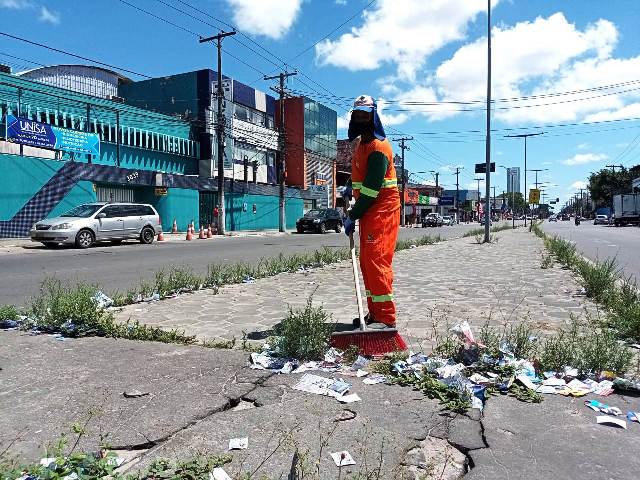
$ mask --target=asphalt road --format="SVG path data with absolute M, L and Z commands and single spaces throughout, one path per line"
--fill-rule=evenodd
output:
M 575 226 L 574 221 L 561 221 L 553 223 L 545 222 L 542 229 L 547 233 L 558 235 L 564 238 L 575 242 L 578 250 L 592 260 L 616 257 L 618 263 L 626 276 L 632 275 L 640 281 L 640 228 L 632 226 L 618 227 L 603 225 L 593 225 L 592 221 L 582 222 L 580 226 Z
M 63 279 L 87 281 L 99 284 L 106 292 L 125 291 L 137 284 L 141 278 L 151 279 L 155 271 L 166 265 L 190 265 L 197 273 L 204 274 L 209 263 L 254 261 L 264 257 L 276 256 L 281 252 L 285 254 L 311 252 L 324 246 L 340 248 L 347 246 L 347 238 L 342 234 L 330 233 L 324 234 L 295 234 L 216 238 L 212 240 L 176 241 L 145 245 L 135 242 L 124 243 L 118 246 L 102 245 L 85 250 L 64 247 L 49 249 L 35 243 L 0 255 L 0 304 L 25 305 L 37 291 L 40 283 L 47 275 Z M 461 236 L 470 229 L 478 228 L 479 224 L 461 225 L 438 228 L 415 228 L 401 229 L 399 239 L 415 238 L 426 234 L 439 235 L 447 239 Z

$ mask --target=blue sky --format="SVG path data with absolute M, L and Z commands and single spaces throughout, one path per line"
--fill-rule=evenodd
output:
M 224 41 L 223 72 L 267 92 L 272 83 L 261 80 L 262 74 L 274 74 L 283 68 L 283 61 L 301 73 L 287 84 L 293 92 L 304 92 L 337 110 L 343 128 L 351 98 L 365 92 L 379 99 L 388 133 L 404 133 L 415 137 L 407 154 L 407 168 L 414 172 L 440 171 L 440 183 L 455 188 L 454 167 L 462 165 L 461 186 L 475 185 L 473 165 L 485 160 L 483 103 L 486 92 L 486 0 L 214 0 L 109 0 L 86 2 L 67 0 L 0 0 L 1 30 L 151 76 L 166 75 L 214 66 L 216 54 L 212 44 L 199 45 L 196 35 L 209 35 L 234 24 L 243 34 Z M 640 2 L 633 0 L 606 2 L 596 0 L 492 0 L 493 98 L 515 100 L 494 102 L 492 158 L 498 165 L 523 167 L 523 141 L 503 138 L 506 133 L 546 132 L 528 141 L 528 168 L 549 168 L 539 175 L 551 197 L 564 200 L 582 185 L 589 173 L 612 163 L 629 166 L 640 163 L 640 122 L 626 119 L 640 118 Z M 76 63 L 74 59 L 0 36 L 0 61 L 21 70 L 41 64 Z M 491 180 L 498 193 L 507 188 L 505 172 L 500 167 Z M 308 48 L 351 17 L 355 17 L 312 48 Z M 432 180 L 429 173 L 415 176 L 416 181 Z M 135 9 L 132 5 L 161 17 L 164 21 Z M 190 10 L 189 3 L 204 12 Z M 584 125 L 558 126 L 588 122 Z

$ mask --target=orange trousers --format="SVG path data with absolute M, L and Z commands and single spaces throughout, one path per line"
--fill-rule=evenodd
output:
M 392 264 L 400 222 L 400 212 L 398 208 L 391 211 L 376 211 L 373 206 L 359 221 L 360 249 L 360 264 L 366 292 L 369 312 L 375 321 L 395 326 L 396 318 L 396 312 L 393 300 L 393 273 Z

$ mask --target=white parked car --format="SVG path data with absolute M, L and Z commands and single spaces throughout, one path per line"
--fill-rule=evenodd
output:
M 455 224 L 454 218 L 452 216 L 446 215 L 442 217 L 443 219 L 443 225 L 447 226 L 451 226 Z
M 610 223 L 608 218 L 607 215 L 596 215 L 595 219 L 594 220 L 594 225 L 603 224 L 603 225 L 607 225 Z
M 152 243 L 157 232 L 161 230 L 160 218 L 157 212 L 151 205 L 145 204 L 123 203 L 101 203 L 98 202 L 80 205 L 57 217 L 42 220 L 33 225 L 30 235 L 32 241 L 42 243 L 46 246 L 51 246 L 59 244 L 74 244 L 79 248 L 90 248 L 95 242 L 108 241 L 119 243 L 126 239 L 137 239 L 142 243 L 148 244 Z

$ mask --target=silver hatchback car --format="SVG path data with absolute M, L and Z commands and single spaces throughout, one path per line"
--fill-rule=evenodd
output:
M 126 239 L 138 239 L 142 243 L 148 244 L 152 243 L 157 232 L 161 230 L 160 218 L 157 212 L 151 205 L 145 204 L 123 203 L 90 203 L 80 205 L 60 216 L 43 220 L 34 224 L 30 232 L 31 240 L 49 246 L 60 244 L 74 244 L 79 248 L 88 248 L 98 241 L 110 241 L 114 243 L 119 243 Z

